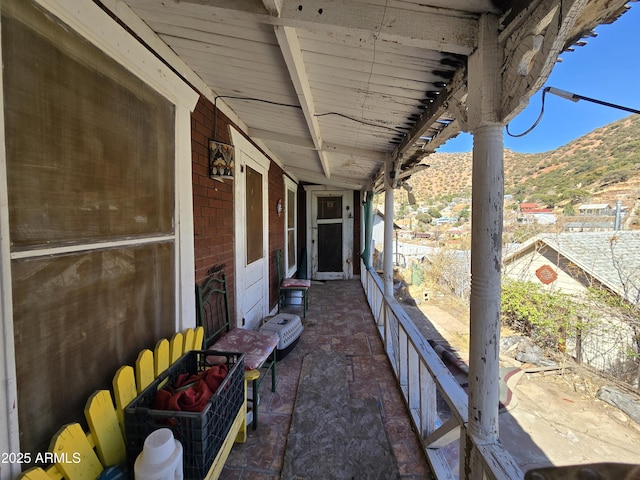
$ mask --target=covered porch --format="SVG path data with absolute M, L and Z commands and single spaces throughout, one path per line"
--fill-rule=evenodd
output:
M 255 478 L 281 478 L 290 427 L 304 358 L 312 352 L 323 351 L 344 354 L 347 358 L 348 399 L 373 398 L 379 408 L 379 412 L 400 478 L 425 479 L 433 478 L 417 432 L 413 426 L 393 369 L 389 360 L 361 284 L 358 280 L 314 282 L 307 316 L 303 321 L 305 329 L 296 347 L 277 364 L 278 371 L 276 392 L 272 394 L 270 382 L 263 382 L 260 391 L 260 416 L 258 430 L 249 429 L 248 442 L 234 445 L 220 479 Z M 336 453 L 325 449 L 318 441 L 318 454 L 331 463 Z M 316 422 L 321 425 L 325 420 L 320 417 Z M 336 409 L 343 407 L 336 403 Z M 294 308 L 291 313 L 298 313 Z

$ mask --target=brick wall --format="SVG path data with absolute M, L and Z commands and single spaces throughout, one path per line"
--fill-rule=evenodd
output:
M 227 277 L 231 315 L 234 319 L 235 305 L 234 301 L 235 281 L 234 256 L 233 190 L 234 180 L 226 179 L 220 181 L 209 178 L 208 163 L 208 140 L 213 138 L 214 120 L 214 108 L 212 103 L 205 98 L 201 97 L 191 117 L 192 145 L 192 170 L 194 222 L 195 279 L 195 283 L 200 284 L 211 270 L 223 269 Z M 218 110 L 215 125 L 216 131 L 215 140 L 230 143 L 228 118 Z
M 234 221 L 233 205 L 234 189 L 234 179 L 225 179 L 220 181 L 209 178 L 208 161 L 208 140 L 213 138 L 214 123 L 216 130 L 215 140 L 231 143 L 229 128 L 231 123 L 227 117 L 218 110 L 216 122 L 214 122 L 214 106 L 207 98 L 201 97 L 191 117 L 192 145 L 192 164 L 194 220 L 195 283 L 200 284 L 211 270 L 224 269 L 228 279 L 231 319 L 235 317 Z M 284 248 L 284 216 L 278 217 L 276 210 L 277 199 L 284 199 L 284 172 L 276 163 L 272 162 L 268 173 L 268 246 L 267 250 L 269 257 L 269 308 L 275 307 L 277 300 L 277 271 L 275 259 L 275 250 Z

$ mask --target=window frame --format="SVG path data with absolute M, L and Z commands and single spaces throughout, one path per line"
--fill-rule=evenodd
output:
M 298 187 L 297 183 L 284 174 L 284 185 L 285 197 L 283 202 L 284 204 L 284 247 L 283 256 L 285 265 L 285 272 L 287 277 L 292 277 L 297 270 L 299 261 L 297 252 L 298 248 L 298 223 L 297 219 Z M 295 260 L 292 266 L 289 263 L 289 232 L 293 231 L 294 245 L 294 250 L 293 254 Z M 293 227 L 288 224 L 290 210 L 293 207 Z M 289 192 L 294 192 L 293 205 L 294 206 L 289 205 Z

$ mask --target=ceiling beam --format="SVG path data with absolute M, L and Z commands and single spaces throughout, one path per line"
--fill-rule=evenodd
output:
M 364 9 L 361 4 L 342 2 L 329 2 L 320 5 L 312 0 L 285 0 L 281 14 L 282 19 L 302 28 L 321 29 L 329 28 L 332 32 L 353 34 L 353 30 L 374 33 L 376 37 L 390 42 L 432 49 L 444 52 L 468 54 L 476 48 L 477 19 L 472 15 L 463 16 L 452 11 L 425 8 L 421 11 L 409 10 L 382 5 L 368 4 Z
M 312 140 L 317 151 L 322 168 L 327 178 L 331 175 L 328 159 L 322 150 L 323 146 L 321 131 L 319 123 L 317 118 L 312 94 L 298 38 L 294 28 L 275 26 L 274 30 L 300 104 L 302 108 Z
M 263 4 L 267 10 L 272 16 L 276 17 L 280 17 L 283 3 L 283 0 L 262 0 Z
M 420 10 L 410 10 L 387 5 L 367 4 L 366 8 L 356 2 L 330 2 L 320 5 L 313 0 L 182 0 L 181 3 L 189 3 L 202 6 L 222 20 L 227 16 L 231 19 L 240 19 L 249 15 L 257 21 L 283 27 L 302 28 L 317 31 L 327 30 L 336 35 L 344 34 L 373 36 L 377 39 L 403 45 L 436 50 L 442 52 L 469 55 L 477 46 L 477 16 L 440 8 L 425 7 Z M 129 3 L 143 3 L 147 0 L 133 0 Z
M 329 144 L 325 143 L 323 147 L 324 152 L 347 156 L 359 157 L 378 162 L 384 162 L 389 158 L 389 153 L 381 151 L 354 147 L 342 145 Z
M 328 179 L 324 175 L 301 168 L 297 167 L 287 166 L 287 172 L 290 172 L 294 175 L 301 181 L 312 183 L 316 183 L 324 185 L 328 185 L 340 188 L 356 190 L 360 190 L 363 188 L 365 181 L 359 183 L 356 179 L 352 178 L 343 177 L 335 175 Z

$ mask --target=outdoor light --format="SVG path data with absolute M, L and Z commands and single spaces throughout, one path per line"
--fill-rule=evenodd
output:
M 606 106 L 618 109 L 637 114 L 640 114 L 640 110 L 633 109 L 628 107 L 622 106 L 615 104 L 580 95 L 552 87 L 547 87 L 543 90 L 543 94 L 547 92 L 574 102 L 578 102 L 579 100 L 583 100 Z
M 412 192 L 412 187 L 406 182 L 404 182 L 400 185 L 407 191 L 408 199 L 408 203 L 411 205 L 415 205 L 417 202 L 415 196 Z

